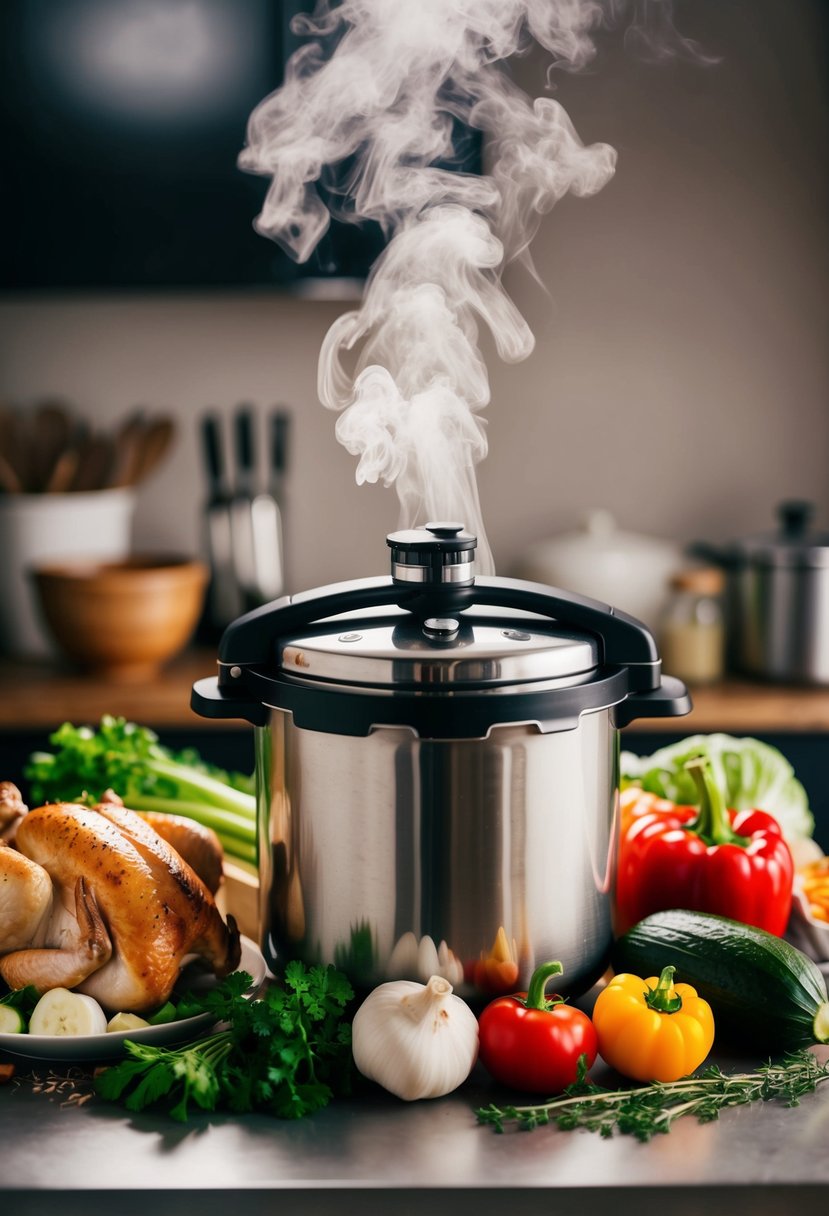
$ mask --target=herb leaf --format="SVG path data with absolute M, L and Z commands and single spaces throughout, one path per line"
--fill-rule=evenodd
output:
M 184 814 L 216 832 L 227 854 L 241 860 L 256 862 L 255 803 L 252 778 L 207 764 L 193 749 L 177 753 L 161 745 L 156 734 L 149 728 L 105 714 L 96 729 L 65 722 L 48 738 L 55 751 L 31 753 L 23 773 L 30 784 L 29 794 L 32 805 L 67 800 L 97 803 L 108 789 L 114 790 L 132 810 Z
M 587 1082 L 582 1068 L 576 1082 L 565 1090 L 561 1097 L 536 1106 L 498 1106 L 494 1104 L 476 1111 L 477 1119 L 501 1134 L 510 1123 L 525 1131 L 553 1122 L 562 1130 L 587 1129 L 609 1138 L 615 1131 L 647 1142 L 655 1134 L 668 1132 L 676 1119 L 691 1114 L 703 1123 L 716 1120 L 723 1109 L 760 1100 L 782 1099 L 788 1107 L 797 1105 L 801 1097 L 829 1079 L 829 1062 L 823 1064 L 807 1049 L 786 1055 L 779 1063 L 770 1062 L 749 1073 L 727 1074 L 714 1064 L 700 1074 L 669 1083 L 658 1083 L 622 1091 L 608 1090 Z
M 306 968 L 299 962 L 287 966 L 284 988 L 272 987 L 261 999 L 243 999 L 252 979 L 243 973 L 233 973 L 208 993 L 186 995 L 179 1003 L 180 1017 L 208 1011 L 227 1028 L 173 1050 L 129 1041 L 125 1044 L 129 1057 L 101 1073 L 96 1080 L 96 1091 L 104 1098 L 123 1101 L 129 1109 L 137 1111 L 156 1104 L 165 1104 L 171 1117 L 185 1122 L 192 1104 L 210 1112 L 222 1106 L 238 1113 L 262 1109 L 282 1118 L 300 1118 L 326 1106 L 335 1094 L 349 1092 L 351 1072 L 350 1027 L 344 1019 L 344 1010 L 354 994 L 349 981 L 331 967 Z

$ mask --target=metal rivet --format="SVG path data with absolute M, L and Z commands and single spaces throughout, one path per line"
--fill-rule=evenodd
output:
M 241 676 L 242 672 L 241 668 L 238 666 L 233 666 L 230 670 L 230 675 L 234 678 L 238 678 Z
M 510 640 L 517 641 L 531 641 L 531 635 L 518 630 L 502 630 L 502 636 Z
M 343 643 L 347 643 L 360 641 L 362 638 L 362 634 L 355 632 L 345 633 L 339 636 L 338 640 Z

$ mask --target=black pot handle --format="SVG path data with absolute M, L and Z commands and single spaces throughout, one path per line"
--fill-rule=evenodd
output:
M 659 688 L 633 693 L 614 707 L 614 722 L 617 728 L 621 729 L 638 719 L 648 719 L 686 716 L 692 709 L 692 700 L 684 683 L 675 677 L 663 675 Z
M 627 697 L 617 699 L 614 722 L 621 728 L 637 718 L 679 716 L 690 713 L 691 701 L 684 683 L 671 677 L 661 677 L 661 665 L 651 633 L 641 622 L 598 601 L 543 585 L 503 578 L 484 578 L 464 587 L 423 587 L 402 584 L 386 576 L 336 584 L 282 599 L 249 612 L 226 628 L 219 647 L 219 676 L 198 681 L 192 690 L 191 706 L 200 715 L 213 719 L 241 718 L 261 727 L 268 723 L 268 694 L 260 685 L 279 678 L 272 665 L 278 640 L 328 617 L 395 605 L 424 618 L 430 615 L 450 615 L 475 604 L 526 611 L 593 634 L 601 641 L 603 669 L 616 679 L 623 673 Z M 307 697 L 317 695 L 311 687 L 292 691 Z M 533 705 L 526 709 L 530 719 L 542 711 Z
M 452 615 L 476 604 L 533 612 L 565 626 L 589 631 L 602 642 L 604 665 L 632 668 L 632 690 L 659 688 L 660 663 L 652 635 L 643 623 L 603 603 L 579 595 L 539 584 L 499 577 L 481 578 L 469 586 L 444 585 L 425 589 L 417 584 L 402 584 L 387 576 L 331 585 L 278 600 L 247 613 L 227 627 L 219 645 L 219 661 L 222 666 L 252 667 L 267 664 L 273 657 L 276 640 L 325 618 L 369 608 L 397 605 L 421 618 Z
M 506 578 L 479 578 L 475 584 L 476 602 L 498 607 L 529 611 L 548 617 L 561 625 L 585 630 L 597 636 L 603 644 L 602 660 L 605 665 L 631 668 L 630 686 L 635 689 L 654 689 L 660 686 L 661 665 L 654 639 L 649 629 L 637 619 L 607 604 L 573 593 L 541 584 Z

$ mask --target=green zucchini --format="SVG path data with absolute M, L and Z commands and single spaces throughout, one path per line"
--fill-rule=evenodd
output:
M 8 1034 L 15 1033 L 24 1033 L 26 1028 L 24 1019 L 17 1009 L 5 1004 L 0 1004 L 0 1033 Z
M 829 1043 L 829 1001 L 825 979 L 813 961 L 789 943 L 763 930 L 715 915 L 682 910 L 672 910 L 652 914 L 632 928 L 614 944 L 611 960 L 614 970 L 643 976 L 660 975 L 664 966 L 675 966 L 675 981 L 689 983 L 711 1005 L 717 1028 L 734 1040 L 770 1052 L 787 1051 L 817 1043 Z

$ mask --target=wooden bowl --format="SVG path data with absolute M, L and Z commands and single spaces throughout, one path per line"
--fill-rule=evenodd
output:
M 208 577 L 207 567 L 199 561 L 171 556 L 135 556 L 121 561 L 91 562 L 80 559 L 40 565 L 31 570 L 45 622 L 65 656 L 111 681 L 139 681 L 150 677 L 185 646 L 195 629 L 202 608 Z

